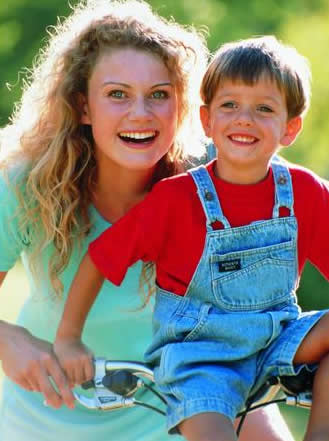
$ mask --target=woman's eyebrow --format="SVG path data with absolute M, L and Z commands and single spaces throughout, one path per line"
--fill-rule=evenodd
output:
M 118 85 L 123 87 L 130 88 L 131 86 L 129 84 L 123 83 L 116 81 L 105 81 L 102 85 L 102 86 L 111 85 Z
M 103 86 L 112 85 L 116 85 L 121 86 L 127 88 L 132 88 L 132 86 L 128 84 L 120 82 L 121 81 L 106 81 L 101 85 Z M 160 82 L 162 83 L 158 83 L 152 86 L 151 87 L 151 88 L 155 88 L 160 87 L 169 86 L 173 87 L 173 84 L 170 82 Z
M 152 86 L 151 88 L 163 87 L 164 86 L 169 86 L 173 87 L 173 84 L 170 82 L 162 82 L 164 83 L 159 83 Z

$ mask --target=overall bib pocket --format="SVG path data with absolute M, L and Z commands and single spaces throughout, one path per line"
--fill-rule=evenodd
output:
M 210 257 L 210 261 L 213 293 L 220 308 L 233 312 L 261 311 L 290 300 L 294 295 L 296 275 L 295 242 L 292 240 L 279 244 L 222 254 L 215 254 Z

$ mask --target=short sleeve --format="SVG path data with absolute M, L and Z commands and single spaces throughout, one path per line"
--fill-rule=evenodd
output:
M 312 264 L 316 266 L 326 279 L 329 280 L 329 259 L 328 261 L 329 249 L 328 220 L 329 216 L 329 185 L 328 181 L 318 179 L 309 184 L 309 197 L 312 202 L 312 206 L 309 212 L 311 213 L 312 219 L 311 225 L 312 225 L 308 251 L 308 258 Z
M 125 276 L 127 269 L 139 260 L 146 262 L 152 261 L 156 264 L 159 251 L 162 249 L 162 241 L 165 240 L 167 227 L 169 223 L 168 218 L 170 211 L 167 205 L 171 199 L 167 193 L 168 182 L 162 181 L 155 185 L 150 193 L 146 196 L 144 200 L 131 209 L 128 213 L 100 235 L 97 239 L 90 244 L 88 251 L 91 258 L 95 265 L 102 273 L 106 278 L 116 285 L 120 285 Z
M 0 174 L 0 252 L 0 271 L 5 272 L 9 270 L 15 263 L 18 259 L 24 247 L 24 243 L 19 232 L 19 223 L 18 218 L 19 202 L 13 185 L 9 182 L 10 178 L 5 175 L 3 171 Z

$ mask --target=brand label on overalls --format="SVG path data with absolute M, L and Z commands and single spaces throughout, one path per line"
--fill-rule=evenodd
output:
M 219 271 L 222 272 L 233 271 L 241 269 L 241 259 L 233 259 L 235 260 L 231 260 L 219 262 Z

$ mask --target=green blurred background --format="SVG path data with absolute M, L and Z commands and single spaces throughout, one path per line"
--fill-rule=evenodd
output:
M 179 22 L 207 28 L 209 33 L 208 42 L 211 51 L 226 41 L 264 34 L 274 34 L 286 43 L 294 46 L 309 59 L 313 74 L 312 102 L 310 110 L 305 120 L 303 132 L 294 145 L 282 153 L 286 158 L 309 167 L 329 180 L 329 160 L 327 156 L 329 133 L 329 63 L 328 59 L 329 43 L 329 0 L 265 0 L 179 0 L 149 0 L 150 4 L 162 15 L 175 17 Z M 0 2 L 0 127 L 6 124 L 15 103 L 19 98 L 24 77 L 27 75 L 39 48 L 47 37 L 47 29 L 57 23 L 57 17 L 64 17 L 70 10 L 68 0 L 11 0 L 7 2 Z M 316 269 L 307 264 L 302 278 L 299 293 L 299 298 L 303 309 L 326 308 L 329 304 L 326 295 L 328 291 L 327 283 Z M 24 297 L 27 289 L 19 264 L 13 271 L 5 285 L 3 295 L 8 294 L 5 304 L 4 318 L 13 320 L 18 306 Z M 297 441 L 301 438 L 305 426 L 305 412 L 298 410 L 284 411 L 295 433 Z M 70 4 L 74 5 L 77 1 L 71 0 Z

